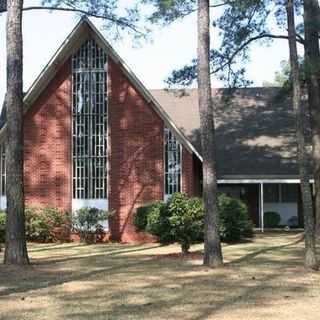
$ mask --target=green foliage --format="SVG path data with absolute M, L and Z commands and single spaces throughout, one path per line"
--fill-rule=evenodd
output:
M 4 243 L 5 241 L 5 236 L 6 220 L 6 215 L 5 211 L 0 210 L 0 243 Z
M 204 219 L 204 209 L 202 199 L 198 198 L 188 198 L 183 194 L 179 193 L 175 193 L 167 203 L 161 202 L 156 202 L 142 207 L 143 209 L 137 211 L 135 219 L 135 225 L 139 231 L 146 231 L 158 237 L 160 242 L 165 244 L 177 242 L 181 245 L 183 252 L 187 252 L 191 244 L 203 241 Z M 218 199 L 218 210 L 220 219 L 219 230 L 222 240 L 226 242 L 233 242 L 238 241 L 243 238 L 253 237 L 253 224 L 249 217 L 247 207 L 241 200 L 229 197 L 224 194 L 219 194 Z
M 168 211 L 172 237 L 180 244 L 184 253 L 188 252 L 191 244 L 198 242 L 203 239 L 204 219 L 203 208 L 203 204 L 201 200 L 196 198 L 187 199 L 185 195 L 177 193 L 169 200 L 168 205 Z
M 175 21 L 178 19 L 182 18 L 196 10 L 196 0 L 143 0 L 144 2 L 153 6 L 153 11 L 149 18 L 152 23 L 157 23 L 165 26 L 166 25 Z
M 212 24 L 219 35 L 220 44 L 219 48 L 210 50 L 210 64 L 211 72 L 222 81 L 226 82 L 230 87 L 241 86 L 247 86 L 252 83 L 246 79 L 245 74 L 246 70 L 244 66 L 249 59 L 249 46 L 251 42 L 262 40 L 269 31 L 266 26 L 268 17 L 270 16 L 270 8 L 272 4 L 270 0 L 252 0 L 226 1 L 221 0 L 210 4 L 211 10 L 215 10 L 215 19 Z M 143 0 L 154 6 L 149 20 L 153 23 L 164 25 L 168 24 L 185 17 L 197 11 L 197 1 L 193 0 Z M 189 86 L 197 77 L 197 59 L 193 59 L 190 64 L 172 72 L 171 76 L 167 80 L 168 86 Z
M 284 92 L 290 92 L 292 89 L 292 83 L 291 76 L 290 65 L 289 61 L 283 59 L 280 63 L 280 70 L 275 72 L 274 82 L 264 82 L 264 86 L 271 87 L 280 87 L 284 89 Z M 300 82 L 302 86 L 306 83 L 306 78 L 307 72 L 303 57 L 299 56 L 299 70 Z
M 147 222 L 146 231 L 159 237 L 160 243 L 165 243 L 178 242 L 181 246 L 183 253 L 187 253 L 191 244 L 201 241 L 203 238 L 203 207 L 201 199 L 194 198 L 188 199 L 184 194 L 178 193 L 174 193 L 168 202 L 152 208 L 148 215 Z
M 224 194 L 220 194 L 218 197 L 218 207 L 220 222 L 219 228 L 220 232 L 221 240 L 227 242 L 234 242 L 238 241 L 243 238 L 253 236 L 253 224 L 249 217 L 247 207 L 240 199 L 232 198 Z
M 158 236 L 160 243 L 166 244 L 176 242 L 171 232 L 171 227 L 169 217 L 170 219 L 169 213 L 167 209 L 167 203 L 161 203 L 152 207 L 147 216 L 147 220 L 146 231 L 152 234 Z
M 264 213 L 264 226 L 267 228 L 273 228 L 278 226 L 281 220 L 281 217 L 279 213 L 278 212 L 274 212 L 270 211 Z
M 70 223 L 70 219 L 68 214 L 62 212 L 55 208 L 47 207 L 43 208 L 37 207 L 27 207 L 25 210 L 26 234 L 27 239 L 33 241 L 38 241 L 47 242 L 54 241 L 55 239 L 54 229 Z
M 249 86 L 252 82 L 246 78 L 246 65 L 250 58 L 250 48 L 252 44 L 257 43 L 260 45 L 269 45 L 273 39 L 283 35 L 286 36 L 286 13 L 283 0 L 245 0 L 225 1 L 221 0 L 210 3 L 211 11 L 214 18 L 212 25 L 219 37 L 219 46 L 215 49 L 210 49 L 210 65 L 211 73 L 215 75 L 219 80 L 225 83 L 230 87 Z M 144 0 L 145 3 L 151 4 L 153 9 L 150 15 L 149 20 L 153 23 L 164 25 L 172 23 L 197 11 L 196 1 L 192 0 Z M 180 69 L 174 70 L 167 80 L 168 86 L 189 86 L 197 77 L 197 59 L 193 59 L 190 63 L 184 66 Z M 277 34 L 272 34 L 275 18 L 278 25 L 285 32 L 277 32 Z M 303 35 L 303 25 L 300 24 L 297 28 L 298 39 Z M 301 14 L 301 1 L 296 1 L 295 4 L 297 14 Z M 284 79 L 278 79 L 280 82 Z
M 70 1 L 58 0 L 42 0 L 42 7 L 48 7 L 52 12 L 56 9 L 64 9 L 78 14 L 82 16 L 87 16 L 101 19 L 104 31 L 106 32 L 109 38 L 116 40 L 121 39 L 124 33 L 133 37 L 136 41 L 147 37 L 149 30 L 145 25 L 141 15 L 141 4 L 145 1 L 137 0 L 131 0 L 124 5 L 118 0 L 110 0 L 106 1 L 102 0 L 74 0 Z
M 78 210 L 73 214 L 72 221 L 73 228 L 80 236 L 81 241 L 85 241 L 86 242 L 90 241 L 90 235 L 99 233 L 103 231 L 103 226 L 100 224 L 108 218 L 108 212 L 100 209 L 89 207 L 85 207 L 87 208 L 82 208 Z
M 70 224 L 69 214 L 60 212 L 58 209 L 47 207 L 43 208 L 37 207 L 27 207 L 25 210 L 25 216 L 26 238 L 31 241 L 50 242 L 56 240 L 54 230 L 55 228 Z M 5 241 L 5 232 L 6 214 L 4 211 L 0 211 L 0 243 Z
M 159 201 L 159 202 L 150 203 L 145 205 L 138 208 L 134 217 L 134 224 L 138 232 L 139 231 L 145 231 L 147 224 L 147 217 L 149 213 L 153 208 L 154 207 L 161 207 L 162 204 L 163 206 L 163 202 Z

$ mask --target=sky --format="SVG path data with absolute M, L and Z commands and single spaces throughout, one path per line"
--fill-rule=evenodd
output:
M 113 41 L 107 38 L 115 49 L 147 88 L 152 89 L 167 87 L 164 81 L 169 75 L 171 71 L 187 64 L 196 56 L 196 47 L 197 43 L 196 32 L 196 16 L 192 15 L 167 27 L 156 28 L 151 36 L 152 41 L 142 43 L 139 47 L 133 46 L 132 37 L 125 37 L 119 41 Z M 24 58 L 24 91 L 26 91 L 47 63 L 51 57 L 79 20 L 79 16 L 70 13 L 37 11 L 26 11 L 23 16 Z M 251 60 L 246 67 L 248 71 L 248 78 L 253 81 L 253 86 L 261 86 L 264 81 L 272 81 L 276 72 L 280 67 L 280 61 L 288 59 L 288 48 L 286 40 L 278 40 L 268 47 L 262 47 L 258 45 L 252 46 L 251 53 Z M 6 85 L 6 42 L 5 38 L 6 14 L 1 14 L 0 19 L 0 109 L 4 97 Z M 37 4 L 38 0 L 24 0 L 25 6 Z M 101 25 L 101 20 L 91 19 L 98 29 Z M 213 81 L 213 86 L 218 87 L 223 85 L 217 81 Z M 129 0 L 122 0 L 125 2 L 131 3 Z

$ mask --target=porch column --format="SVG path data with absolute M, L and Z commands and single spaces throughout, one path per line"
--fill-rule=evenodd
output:
M 264 198 L 263 187 L 263 183 L 260 183 L 260 202 L 259 200 L 260 204 L 260 227 L 262 232 L 264 232 Z

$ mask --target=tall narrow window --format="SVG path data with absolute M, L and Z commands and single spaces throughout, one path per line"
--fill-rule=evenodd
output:
M 181 191 L 181 158 L 182 150 L 181 145 L 176 138 L 172 132 L 166 127 L 164 132 L 165 144 L 165 196 L 169 196 L 173 193 Z
M 103 49 L 99 47 L 93 39 L 88 39 L 80 48 L 76 54 L 72 57 L 72 99 L 73 121 L 73 199 L 107 199 L 106 183 L 107 157 L 106 153 L 107 145 L 107 114 L 106 69 L 107 56 Z
M 4 145 L 0 145 L 0 194 L 1 196 L 5 196 L 6 194 L 6 173 L 5 156 L 5 149 Z

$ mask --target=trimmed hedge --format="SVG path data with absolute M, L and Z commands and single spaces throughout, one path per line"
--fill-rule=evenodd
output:
M 249 217 L 247 206 L 239 199 L 233 198 L 223 194 L 218 195 L 218 207 L 220 222 L 219 228 L 221 240 L 225 242 L 235 242 L 247 237 L 253 237 L 253 224 Z
M 26 207 L 25 212 L 26 232 L 26 236 L 27 240 L 34 241 L 47 242 L 51 242 L 56 240 L 54 230 L 55 228 L 70 224 L 70 217 L 68 213 L 64 213 L 55 208 L 49 207 L 42 208 L 38 207 Z
M 159 208 L 164 205 L 164 202 L 160 201 L 158 201 L 156 202 L 147 204 L 138 208 L 137 207 L 137 212 L 135 216 L 134 217 L 134 224 L 138 232 L 139 231 L 145 231 L 147 224 L 147 219 L 149 212 L 150 212 L 155 208 Z
M 137 210 L 134 222 L 138 231 L 146 231 L 158 237 L 160 242 L 166 244 L 174 242 L 178 242 L 181 246 L 183 253 L 187 252 L 191 244 L 203 241 L 204 219 L 204 212 L 202 199 L 197 198 L 188 198 L 184 195 L 180 193 L 174 193 L 167 203 L 161 202 L 156 202 L 142 207 Z M 241 200 L 229 197 L 224 194 L 219 194 L 218 199 L 218 208 L 220 221 L 219 228 L 221 239 L 226 242 L 233 242 L 238 241 L 244 238 L 253 236 L 253 224 L 249 217 L 247 207 Z
M 264 226 L 267 228 L 274 228 L 278 226 L 281 220 L 281 217 L 279 213 L 277 212 L 269 211 L 264 213 Z
M 37 207 L 25 207 L 25 218 L 26 238 L 28 241 L 51 242 L 56 240 L 56 235 L 54 231 L 55 228 L 70 224 L 70 219 L 68 214 L 62 212 L 55 208 L 47 207 L 43 208 Z M 0 211 L 0 243 L 5 241 L 5 233 L 6 215 L 5 211 Z

